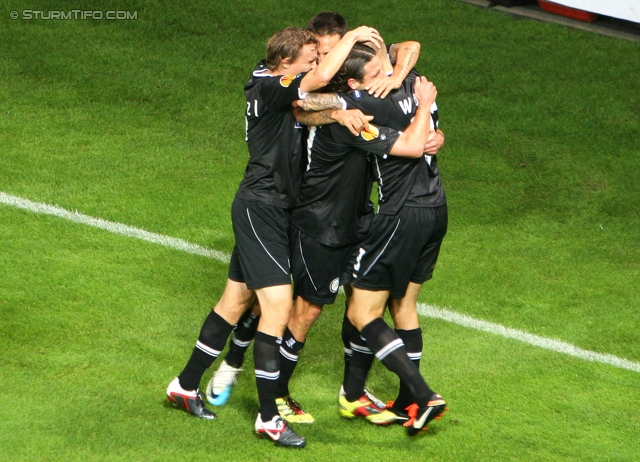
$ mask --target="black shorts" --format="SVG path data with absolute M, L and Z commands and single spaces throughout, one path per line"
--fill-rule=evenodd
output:
M 294 297 L 300 296 L 306 301 L 320 305 L 328 305 L 334 302 L 341 283 L 340 278 L 353 251 L 354 245 L 335 247 L 326 246 L 303 232 L 292 224 L 290 238 L 291 246 L 291 263 L 294 286 Z
M 345 279 L 351 281 L 354 287 L 372 291 L 388 290 L 395 299 L 404 298 L 409 281 L 420 285 L 431 278 L 438 258 L 441 244 L 446 234 L 448 217 L 447 205 L 434 208 L 423 208 L 405 207 L 396 215 L 376 215 L 368 234 L 354 250 L 347 267 Z
M 235 198 L 232 205 L 232 221 L 236 244 L 232 252 L 228 276 L 233 281 L 246 283 L 249 289 L 256 289 L 287 284 L 291 284 L 289 254 L 289 212 L 285 209 L 258 202 Z

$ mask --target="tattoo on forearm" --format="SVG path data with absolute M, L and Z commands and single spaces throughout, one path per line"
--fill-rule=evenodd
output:
M 302 109 L 306 111 L 319 111 L 329 109 L 342 109 L 342 103 L 336 93 L 310 93 L 303 101 Z
M 304 125 L 311 126 L 318 126 L 330 124 L 336 122 L 331 116 L 332 109 L 316 112 L 312 112 L 300 111 L 297 118 L 298 122 Z
M 408 47 L 401 50 L 402 51 L 406 51 L 406 54 L 403 54 L 401 58 L 398 62 L 399 67 L 398 72 L 405 76 L 408 75 L 409 71 L 413 68 L 415 64 L 414 59 L 416 54 L 415 51 Z M 400 55 L 400 51 L 398 54 Z

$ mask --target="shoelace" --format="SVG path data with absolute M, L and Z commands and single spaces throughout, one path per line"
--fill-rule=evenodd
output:
M 369 388 L 365 388 L 364 391 L 366 397 L 374 404 L 378 407 L 382 409 L 386 408 L 385 407 L 384 403 L 376 397 L 374 396 L 372 392 Z
M 290 397 L 288 397 L 286 401 L 290 408 L 295 412 L 304 412 L 301 408 L 300 404 L 292 398 Z
M 242 371 L 242 369 L 238 370 L 227 370 L 220 370 L 216 371 L 215 375 L 218 380 L 218 376 L 221 383 L 220 388 L 225 388 L 231 385 L 237 384 L 237 374 Z
M 413 426 L 414 423 L 418 414 L 419 408 L 420 407 L 416 404 L 414 403 L 406 407 L 407 413 L 409 420 L 403 425 L 406 426 Z

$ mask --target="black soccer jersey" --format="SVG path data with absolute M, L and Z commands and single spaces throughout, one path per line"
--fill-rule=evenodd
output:
M 373 210 L 369 199 L 372 185 L 372 178 L 367 151 L 381 156 L 388 153 L 399 136 L 398 131 L 383 126 L 355 137 L 347 128 L 336 124 L 312 128 L 308 142 L 309 166 L 303 178 L 298 204 L 292 211 L 292 222 L 305 233 L 328 246 L 337 247 L 358 241 L 368 230 Z
M 379 213 L 394 215 L 404 206 L 421 207 L 437 207 L 444 204 L 446 200 L 440 179 L 436 156 L 425 156 L 416 159 L 392 156 L 383 157 L 375 156 L 373 160 L 378 184 Z M 374 98 L 367 93 L 356 90 L 343 95 L 348 107 L 360 109 L 363 113 L 374 116 L 372 123 L 390 127 L 402 132 L 410 124 L 417 110 L 417 101 L 413 92 L 414 81 L 419 74 L 413 69 L 398 90 L 393 91 L 384 99 Z M 437 128 L 438 124 L 437 108 L 435 102 L 431 109 L 433 125 Z
M 249 161 L 245 170 L 244 178 L 239 187 L 236 197 L 263 202 L 277 207 L 288 208 L 293 206 L 299 190 L 302 167 L 302 151 L 301 140 L 303 129 L 297 122 L 292 112 L 292 102 L 303 97 L 300 93 L 299 86 L 304 74 L 296 75 L 270 76 L 264 59 L 257 65 L 245 87 L 246 107 L 246 139 L 249 151 Z

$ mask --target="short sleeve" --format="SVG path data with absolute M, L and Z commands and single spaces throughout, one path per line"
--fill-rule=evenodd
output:
M 265 78 L 267 79 L 260 88 L 260 96 L 269 109 L 276 112 L 291 109 L 292 102 L 303 98 L 307 95 L 300 93 L 300 84 L 305 73 L 297 75 L 290 74 Z
M 340 143 L 363 150 L 382 157 L 386 157 L 399 137 L 400 132 L 388 127 L 369 124 L 369 128 L 363 131 L 356 137 L 346 128 L 337 124 L 332 124 L 334 138 Z

